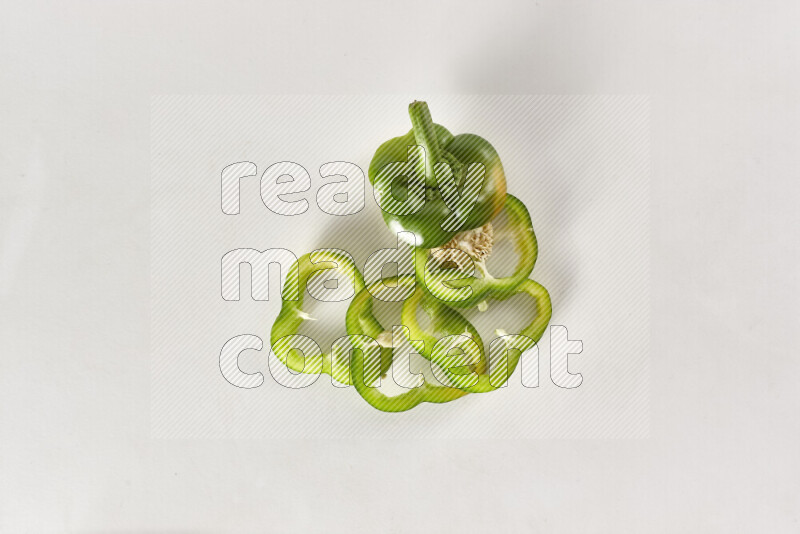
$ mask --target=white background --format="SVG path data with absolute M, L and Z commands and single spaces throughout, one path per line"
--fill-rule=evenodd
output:
M 799 8 L 796 2 L 626 2 L 460 2 L 404 2 L 382 7 L 373 2 L 307 3 L 3 2 L 0 25 L 0 159 L 3 165 L 0 219 L 0 531 L 43 531 L 476 532 L 481 531 L 618 532 L 795 532 L 800 516 L 797 364 L 798 230 Z M 647 440 L 317 440 L 150 440 L 149 261 L 150 95 L 167 93 L 217 94 L 324 93 L 650 94 L 652 103 L 651 276 L 651 430 Z

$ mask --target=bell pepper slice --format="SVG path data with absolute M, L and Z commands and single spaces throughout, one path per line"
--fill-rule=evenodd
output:
M 302 341 L 298 339 L 298 332 L 304 321 L 315 320 L 304 308 L 305 297 L 309 284 L 318 284 L 324 281 L 323 272 L 333 269 L 342 274 L 348 283 L 352 284 L 353 295 L 364 289 L 364 280 L 351 257 L 336 250 L 321 249 L 300 257 L 287 273 L 286 282 L 282 290 L 283 304 L 271 330 L 271 347 L 278 359 L 294 372 L 309 374 L 327 374 L 341 384 L 350 385 L 349 362 L 341 360 L 333 350 L 327 351 L 323 350 L 320 358 L 305 357 L 297 354 L 297 349 L 301 349 Z M 299 294 L 298 300 L 288 300 L 291 294 Z M 389 359 L 382 368 L 382 372 L 392 363 Z M 299 283 L 299 292 L 297 287 L 292 287 L 293 283 Z
M 487 297 L 500 298 L 514 292 L 516 288 L 528 278 L 534 267 L 538 253 L 538 245 L 528 210 L 520 200 L 508 193 L 504 208 L 492 221 L 490 231 L 494 235 L 489 239 L 496 244 L 504 240 L 510 240 L 516 252 L 517 263 L 511 276 L 495 277 L 487 269 L 483 253 L 468 239 L 484 229 L 459 234 L 466 237 L 463 241 L 458 236 L 446 246 L 452 245 L 456 248 L 427 249 L 419 247 L 415 249 L 415 268 L 417 279 L 431 295 L 451 306 L 460 308 L 471 307 L 484 301 Z
M 402 323 L 409 328 L 411 344 L 422 355 L 433 363 L 432 370 L 435 377 L 440 383 L 453 387 L 465 388 L 474 385 L 479 374 L 485 372 L 486 363 L 483 357 L 484 349 L 483 341 L 474 326 L 457 311 L 448 307 L 425 291 L 416 290 L 403 304 L 401 315 Z M 424 330 L 417 319 L 420 308 L 428 315 L 430 327 Z M 452 354 L 453 349 L 459 349 L 460 353 Z
M 420 351 L 420 353 L 441 368 L 448 369 L 464 365 L 464 360 L 468 359 L 470 374 L 444 372 L 454 386 L 471 393 L 481 393 L 493 391 L 504 386 L 516 368 L 522 353 L 534 346 L 541 338 L 546 329 L 552 315 L 552 307 L 549 293 L 541 284 L 527 278 L 511 292 L 492 294 L 491 299 L 504 300 L 520 294 L 533 299 L 536 307 L 536 314 L 532 321 L 516 335 L 497 329 L 498 336 L 489 344 L 489 359 L 485 359 L 484 343 L 475 328 L 459 313 L 460 321 L 456 321 L 457 329 L 461 328 L 464 321 L 468 326 L 464 331 L 466 338 L 455 343 L 467 354 L 467 358 L 450 355 L 450 347 L 444 346 L 442 350 Z M 402 314 L 403 324 L 408 326 L 413 344 L 419 339 L 429 345 L 434 339 L 419 327 L 417 316 L 420 303 L 431 307 L 416 293 L 404 302 Z M 441 317 L 440 321 L 446 320 L 444 312 L 448 307 L 439 303 L 431 305 Z M 471 345 L 480 349 L 479 362 L 474 354 L 469 354 Z
M 394 396 L 387 395 L 377 387 L 372 387 L 377 375 L 378 361 L 392 360 L 395 347 L 398 347 L 399 336 L 389 334 L 372 313 L 373 291 L 379 291 L 386 286 L 379 282 L 360 291 L 351 303 L 347 313 L 347 330 L 355 350 L 349 350 L 351 357 L 350 363 L 351 381 L 361 397 L 376 409 L 386 412 L 400 412 L 409 410 L 422 403 L 446 403 L 464 396 L 466 392 L 457 388 L 439 385 L 426 380 L 416 387 Z M 442 317 L 443 334 L 448 335 L 462 333 L 470 324 L 452 309 L 452 314 Z M 410 275 L 383 280 L 391 284 L 413 285 L 416 281 Z M 427 346 L 420 351 L 423 356 L 430 357 L 431 346 Z M 423 291 L 418 286 L 412 295 L 421 296 Z M 419 327 L 416 332 L 431 336 Z M 415 349 L 419 346 L 412 340 L 411 344 Z

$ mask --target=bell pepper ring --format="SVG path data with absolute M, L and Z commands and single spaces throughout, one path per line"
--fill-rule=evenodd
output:
M 331 351 L 327 353 L 322 352 L 319 357 L 306 357 L 310 339 L 297 334 L 304 321 L 315 320 L 308 312 L 303 309 L 306 291 L 325 291 L 323 274 L 327 271 L 334 270 L 344 275 L 350 286 L 339 284 L 337 288 L 339 294 L 328 300 L 346 300 L 364 288 L 364 279 L 350 256 L 336 250 L 321 249 L 300 257 L 287 273 L 286 281 L 282 290 L 283 301 L 281 309 L 273 325 L 270 336 L 272 350 L 279 360 L 295 373 L 314 374 L 327 374 L 341 384 L 350 385 L 349 362 L 341 360 L 341 355 L 337 354 L 335 342 Z M 389 358 L 380 369 L 382 373 L 392 362 Z M 290 295 L 299 295 L 298 300 L 290 300 Z M 297 355 L 298 350 L 303 356 Z
M 433 123 L 427 103 L 415 101 L 408 107 L 413 127 L 407 134 L 391 139 L 380 146 L 373 157 L 368 173 L 387 225 L 394 233 L 413 232 L 418 247 L 433 248 L 448 242 L 459 232 L 481 226 L 493 218 L 503 207 L 506 194 L 506 180 L 501 161 L 494 147 L 486 140 L 474 134 L 453 135 L 445 127 Z
M 490 295 L 497 300 L 505 300 L 516 295 L 524 295 L 533 299 L 536 309 L 536 314 L 532 321 L 517 334 L 510 334 L 501 329 L 497 329 L 498 336 L 490 343 L 488 362 L 484 357 L 484 344 L 475 328 L 462 315 L 458 315 L 467 326 L 459 340 L 438 350 L 442 340 L 437 343 L 432 351 L 420 350 L 420 353 L 438 366 L 445 369 L 445 375 L 454 386 L 471 393 L 480 393 L 489 392 L 505 386 L 516 368 L 522 353 L 533 347 L 541 338 L 545 331 L 552 315 L 552 307 L 549 293 L 541 284 L 527 278 L 511 292 L 502 292 Z M 420 298 L 418 292 L 405 301 L 402 312 L 402 322 L 409 328 L 411 343 L 420 349 L 422 341 L 426 344 L 436 341 L 420 328 L 417 317 L 420 302 L 425 306 L 433 306 L 439 313 L 448 307 L 440 303 L 432 303 Z M 454 368 L 463 369 L 466 364 L 470 370 L 469 374 L 447 372 Z M 466 358 L 449 354 L 454 347 L 461 348 Z M 474 354 L 476 349 L 480 351 L 479 355 Z M 458 329 L 463 323 L 458 322 Z
M 371 286 L 363 289 L 355 296 L 348 309 L 346 322 L 348 335 L 352 341 L 353 349 L 349 351 L 351 356 L 350 362 L 351 382 L 361 397 L 373 407 L 384 412 L 400 412 L 409 410 L 422 403 L 446 403 L 464 396 L 466 392 L 458 388 L 439 385 L 423 379 L 405 392 L 392 396 L 388 395 L 373 385 L 378 376 L 374 370 L 378 367 L 377 363 L 386 359 L 395 360 L 395 351 L 408 342 L 413 346 L 418 346 L 407 339 L 407 327 L 393 327 L 391 333 L 382 326 L 372 313 L 373 292 L 378 291 L 385 286 L 378 282 Z M 463 331 L 466 321 L 461 318 L 463 322 L 451 321 L 445 323 L 447 330 L 444 334 L 458 334 Z M 384 281 L 394 284 L 412 285 L 416 283 L 412 276 L 388 278 Z M 418 286 L 413 295 L 421 295 L 422 291 Z
M 538 245 L 529 214 L 523 203 L 508 193 L 503 211 L 485 227 L 461 233 L 443 247 L 435 249 L 415 248 L 415 268 L 417 279 L 431 295 L 453 307 L 466 308 L 484 302 L 488 296 L 498 299 L 513 292 L 532 272 L 538 256 Z M 517 256 L 517 263 L 511 276 L 495 277 L 489 271 L 486 263 L 495 244 L 506 239 L 511 240 Z
M 477 382 L 479 374 L 485 372 L 486 365 L 483 356 L 483 342 L 478 332 L 473 325 L 455 310 L 446 306 L 426 292 L 418 289 L 403 304 L 401 315 L 402 324 L 409 328 L 410 342 L 417 352 L 435 364 L 431 366 L 434 377 L 443 385 L 462 388 L 473 385 Z M 420 308 L 428 315 L 431 331 L 421 328 L 418 318 L 418 312 Z M 459 349 L 459 354 L 452 354 L 453 349 Z M 436 334 L 445 334 L 438 338 Z

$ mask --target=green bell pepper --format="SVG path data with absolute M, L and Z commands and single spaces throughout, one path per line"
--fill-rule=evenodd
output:
M 369 176 L 382 209 L 384 221 L 395 234 L 406 230 L 414 233 L 415 275 L 381 279 L 368 287 L 348 254 L 324 249 L 301 257 L 290 269 L 282 293 L 284 303 L 271 331 L 272 352 L 292 371 L 312 374 L 327 373 L 339 384 L 353 385 L 361 397 L 374 407 L 385 412 L 403 412 L 423 403 L 446 403 L 472 393 L 488 392 L 505 386 L 518 365 L 521 354 L 540 340 L 552 315 L 550 296 L 545 288 L 529 278 L 537 259 L 538 245 L 529 214 L 523 203 L 507 193 L 503 167 L 491 143 L 473 134 L 452 135 L 445 127 L 433 123 L 426 103 L 417 101 L 408 106 L 413 128 L 405 135 L 386 142 L 377 150 L 370 165 Z M 313 294 L 321 282 L 321 270 L 338 269 L 352 285 L 354 295 L 345 316 L 346 335 L 336 340 L 326 354 L 312 340 L 297 334 L 304 321 L 314 319 L 303 309 L 306 290 Z M 490 299 L 503 300 L 522 294 L 534 300 L 537 315 L 516 335 L 499 329 L 487 349 L 477 330 L 464 315 L 473 307 L 484 312 Z M 378 384 L 394 364 L 410 353 L 418 353 L 430 362 L 430 369 L 404 386 L 405 391 L 391 396 Z M 382 292 L 413 288 L 403 303 L 398 324 L 387 330 L 373 314 L 373 302 Z M 511 241 L 518 257 L 510 274 L 500 276 L 486 266 L 496 242 Z M 423 328 L 419 318 L 420 308 L 430 319 Z
M 444 244 L 460 232 L 481 226 L 494 217 L 503 207 L 506 194 L 506 180 L 501 161 L 494 147 L 486 140 L 474 134 L 461 134 L 453 136 L 445 127 L 433 123 L 427 103 L 416 101 L 408 106 L 413 128 L 407 134 L 391 139 L 380 146 L 373 157 L 368 174 L 382 209 L 385 222 L 393 232 L 407 231 L 415 233 L 416 245 L 431 248 Z M 468 173 L 480 171 L 471 164 L 482 164 L 485 173 L 480 189 L 467 191 Z M 424 148 L 424 164 L 410 153 L 408 148 L 416 145 Z M 398 210 L 391 207 L 400 200 L 415 199 L 398 214 Z M 398 171 L 398 162 L 407 162 L 412 172 L 403 174 Z M 465 202 L 455 210 L 455 201 L 460 198 Z M 462 219 L 457 219 L 458 224 L 454 226 L 453 211 Z M 447 175 L 451 180 L 442 181 L 442 174 Z

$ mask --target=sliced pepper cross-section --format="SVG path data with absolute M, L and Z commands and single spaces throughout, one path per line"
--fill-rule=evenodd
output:
M 452 307 L 470 307 L 483 304 L 488 297 L 501 298 L 505 295 L 512 294 L 523 281 L 527 280 L 536 262 L 538 251 L 537 241 L 528 211 L 521 201 L 509 194 L 506 198 L 504 207 L 492 221 L 480 228 L 460 233 L 445 245 L 433 249 L 417 248 L 415 252 L 415 267 L 417 279 L 431 295 Z M 510 241 L 516 253 L 516 264 L 509 276 L 496 276 L 490 272 L 487 263 L 493 252 L 502 241 Z

